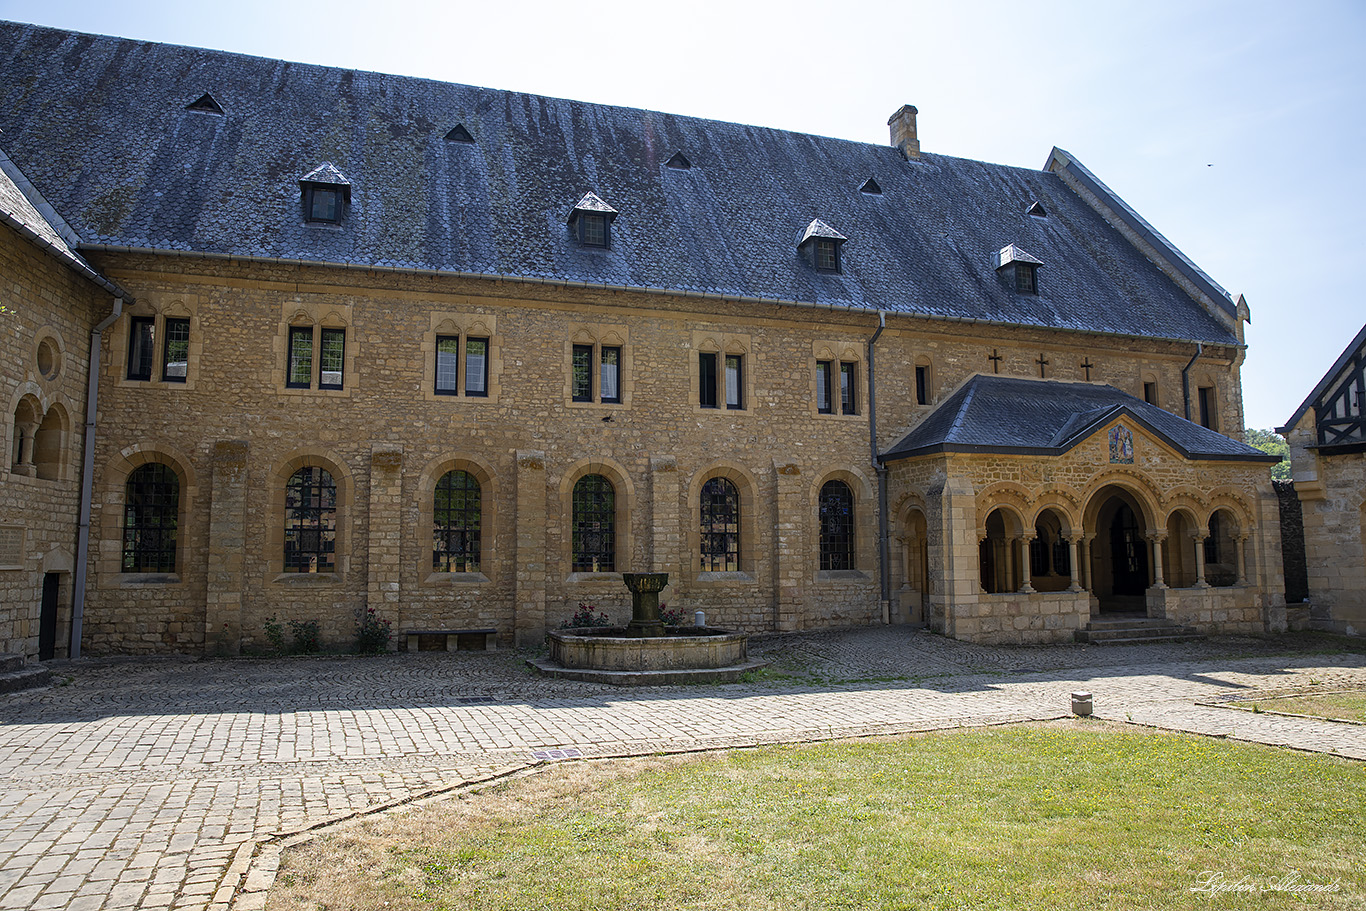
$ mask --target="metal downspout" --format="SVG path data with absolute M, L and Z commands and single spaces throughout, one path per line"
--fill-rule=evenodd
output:
M 884 623 L 890 623 L 889 522 L 887 513 L 888 501 L 887 470 L 879 458 L 876 416 L 876 393 L 874 347 L 885 328 L 886 311 L 878 310 L 879 326 L 868 342 L 868 399 L 870 446 L 870 458 L 877 475 L 878 493 L 878 519 L 880 598 Z
M 1191 421 L 1191 407 L 1189 381 L 1189 372 L 1198 358 L 1203 354 L 1203 343 L 1197 342 L 1197 350 L 1191 359 L 1182 371 L 1183 396 L 1184 406 L 1184 416 L 1187 421 Z
M 72 659 L 81 657 L 81 646 L 91 511 L 95 438 L 97 419 L 97 398 L 102 332 L 121 316 L 124 300 L 115 296 L 112 312 L 92 329 L 87 386 L 87 402 L 84 438 L 81 497 L 79 513 L 78 536 L 73 589 L 73 609 L 69 655 Z

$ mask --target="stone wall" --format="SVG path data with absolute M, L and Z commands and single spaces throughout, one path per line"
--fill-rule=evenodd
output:
M 1273 484 L 1278 498 L 1281 531 L 1282 553 L 1286 585 L 1286 605 L 1298 605 L 1308 599 L 1308 587 L 1302 507 L 1292 480 L 1274 480 Z
M 1314 448 L 1317 441 L 1314 412 L 1311 406 L 1296 426 L 1287 429 L 1294 486 L 1302 507 L 1306 570 L 1311 623 L 1318 627 L 1360 636 L 1366 629 L 1366 452 L 1327 454 Z
M 45 577 L 51 573 L 58 589 L 54 657 L 65 657 L 70 636 L 73 567 L 76 545 L 90 331 L 99 311 L 111 309 L 113 302 L 77 274 L 6 226 L 0 226 L 0 302 L 9 312 L 0 313 L 0 399 L 4 404 L 4 462 L 0 466 L 0 653 L 20 654 L 35 660 L 39 654 L 39 626 Z
M 329 644 L 344 646 L 367 603 L 402 629 L 497 628 L 503 641 L 533 642 L 588 601 L 620 622 L 630 611 L 621 571 L 667 571 L 673 579 L 661 599 L 686 615 L 703 608 L 711 625 L 758 631 L 880 622 L 876 484 L 868 447 L 866 345 L 877 324 L 873 314 L 342 269 L 128 256 L 107 258 L 101 265 L 139 297 L 139 305 L 106 333 L 96 485 L 91 601 L 86 613 L 87 647 L 93 652 L 207 652 L 261 648 L 266 617 L 317 619 Z M 1157 378 L 1162 406 L 1180 412 L 1180 370 L 1190 355 L 1180 344 L 1087 336 L 1083 354 L 1075 334 L 1020 329 L 1004 344 L 990 328 L 891 320 L 877 347 L 879 443 L 889 447 L 975 371 L 1037 376 L 1041 356 L 1051 377 L 1099 380 L 1141 395 L 1144 378 Z M 181 479 L 181 531 L 175 573 L 152 578 L 121 574 L 119 525 L 127 475 L 148 459 L 169 464 Z M 297 466 L 323 466 L 337 480 L 337 567 L 329 573 L 286 573 L 283 566 L 284 483 Z M 483 508 L 482 560 L 477 572 L 432 572 L 431 501 L 438 478 L 454 467 L 480 479 Z M 572 487 L 586 473 L 608 477 L 616 491 L 616 565 L 611 572 L 572 571 Z M 185 383 L 126 380 L 129 319 L 190 318 L 190 359 Z M 699 489 L 711 477 L 727 477 L 741 493 L 740 564 L 735 572 L 700 571 Z M 290 325 L 341 328 L 347 335 L 341 389 L 293 389 L 285 383 Z M 490 339 L 488 396 L 434 395 L 432 363 L 438 334 Z M 855 497 L 855 568 L 822 573 L 819 558 L 819 491 L 833 478 L 848 484 Z M 621 347 L 621 403 L 572 401 L 569 364 L 574 344 Z M 704 409 L 697 401 L 699 350 L 744 357 L 743 408 Z M 820 414 L 816 406 L 816 363 L 823 360 L 856 364 L 856 414 Z M 1203 360 L 1227 403 L 1236 403 L 1236 350 L 1210 349 Z M 915 403 L 915 365 L 930 367 L 930 403 Z M 974 560 L 966 552 L 950 562 L 932 553 L 931 564 L 962 575 Z

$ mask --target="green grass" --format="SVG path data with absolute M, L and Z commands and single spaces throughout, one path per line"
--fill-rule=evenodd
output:
M 1268 698 L 1260 699 L 1254 702 L 1232 703 L 1239 708 L 1250 708 L 1255 712 L 1277 712 L 1317 717 L 1332 720 L 1344 720 L 1366 723 L 1366 692 L 1345 692 L 1337 693 Z
M 895 909 L 1366 908 L 1365 773 L 1361 764 L 1250 745 L 1076 723 L 943 733 L 907 738 L 782 747 L 616 764 L 567 764 L 493 790 L 348 830 L 287 853 L 269 908 L 449 909 Z M 1192 893 L 1209 871 L 1261 888 L 1298 874 L 1300 884 L 1336 885 L 1336 891 L 1297 897 L 1289 892 Z

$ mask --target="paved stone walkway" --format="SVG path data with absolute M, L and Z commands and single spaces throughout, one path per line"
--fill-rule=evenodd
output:
M 535 751 L 559 748 L 597 757 L 915 731 L 1067 716 L 1073 689 L 1090 690 L 1101 718 L 1366 759 L 1366 727 L 1230 710 L 1217 702 L 1275 692 L 1366 687 L 1366 644 L 1303 634 L 1278 640 L 1242 638 L 1160 645 L 985 648 L 897 627 L 770 637 L 753 642 L 752 651 L 774 662 L 759 683 L 631 690 L 530 676 L 517 652 L 262 660 L 110 660 L 57 664 L 60 686 L 0 697 L 0 908 L 153 909 L 261 908 L 282 840 L 308 829 L 536 765 Z

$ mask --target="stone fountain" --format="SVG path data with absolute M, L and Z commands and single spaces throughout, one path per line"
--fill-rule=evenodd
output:
M 747 672 L 764 666 L 768 662 L 750 661 L 747 651 L 748 634 L 696 625 L 669 627 L 662 622 L 658 596 L 668 583 L 668 573 L 623 573 L 623 581 L 632 594 L 632 619 L 625 628 L 584 627 L 551 631 L 546 635 L 550 648 L 549 658 L 530 660 L 530 665 L 543 674 L 577 680 L 625 685 L 668 685 L 693 682 L 732 682 Z

